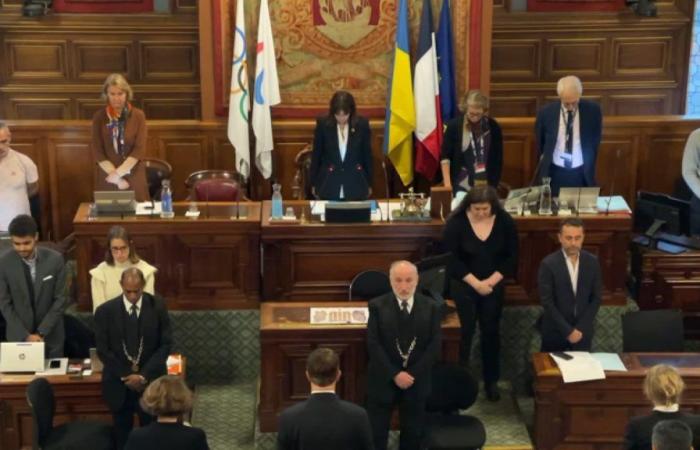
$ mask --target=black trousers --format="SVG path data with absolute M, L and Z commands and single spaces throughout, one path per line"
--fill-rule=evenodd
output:
M 392 383 L 391 385 L 387 385 L 387 389 L 392 389 L 393 394 L 391 400 L 385 401 L 373 398 L 369 395 L 366 408 L 371 425 L 375 450 L 387 450 L 387 445 L 392 413 L 395 405 L 399 405 L 400 437 L 399 450 L 419 450 L 422 442 L 425 425 L 425 411 L 427 396 L 419 392 L 413 387 L 406 390 L 402 390 Z
M 472 342 L 477 322 L 479 323 L 483 379 L 485 383 L 496 383 L 500 377 L 500 321 L 502 313 L 504 290 L 501 282 L 488 296 L 482 296 L 477 293 L 463 281 L 451 280 L 450 291 L 456 304 L 461 328 L 460 361 L 465 366 L 469 365 Z
M 694 195 L 693 194 L 690 203 L 690 225 L 689 230 L 691 235 L 700 235 L 700 198 Z
M 551 178 L 552 197 L 559 197 L 559 191 L 561 187 L 586 187 L 587 185 L 584 173 L 584 167 L 582 166 L 575 169 L 568 169 L 552 164 L 549 170 L 549 174 Z
M 133 428 L 134 413 L 138 414 L 140 426 L 145 426 L 149 424 L 153 421 L 153 417 L 144 411 L 140 406 L 139 402 L 141 394 L 128 389 L 124 404 L 120 410 L 116 412 L 112 412 L 114 428 L 115 441 L 117 450 L 120 450 L 124 448 L 130 433 Z

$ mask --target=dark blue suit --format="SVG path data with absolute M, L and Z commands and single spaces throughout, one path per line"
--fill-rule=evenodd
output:
M 583 159 L 583 175 L 585 182 L 585 186 L 596 186 L 595 170 L 598 148 L 601 140 L 602 130 L 602 114 L 599 104 L 581 98 L 578 105 L 581 147 Z M 550 176 L 553 155 L 557 140 L 562 107 L 561 102 L 557 101 L 546 106 L 538 112 L 535 125 L 538 153 L 542 159 L 537 179 Z M 558 186 L 553 186 L 553 191 L 558 193 Z
M 309 175 L 317 196 L 322 199 L 331 200 L 338 200 L 342 184 L 345 200 L 363 200 L 368 197 L 372 176 L 372 159 L 369 122 L 365 118 L 357 116 L 350 121 L 347 148 L 344 160 L 341 160 L 338 138 L 337 126 L 334 121 L 329 121 L 326 117 L 318 118 L 314 134 L 313 150 Z
M 541 303 L 544 309 L 541 323 L 542 343 L 541 351 L 545 352 L 571 350 L 590 351 L 593 335 L 595 318 L 601 302 L 602 292 L 602 280 L 599 262 L 594 255 L 584 250 L 580 252 L 576 296 L 574 293 L 563 251 L 560 249 L 544 258 L 540 265 L 538 277 L 538 285 Z M 567 338 L 575 328 L 582 332 L 583 336 L 577 344 L 570 344 Z

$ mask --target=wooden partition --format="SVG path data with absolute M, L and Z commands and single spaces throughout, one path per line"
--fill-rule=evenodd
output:
M 671 193 L 680 177 L 682 152 L 689 132 L 700 126 L 700 119 L 690 119 L 679 116 L 651 117 L 606 117 L 597 168 L 603 196 L 611 192 L 622 195 L 632 204 L 637 189 Z M 13 135 L 13 148 L 30 156 L 39 167 L 43 230 L 55 238 L 64 237 L 72 231 L 72 220 L 79 204 L 91 200 L 95 165 L 90 150 L 90 124 L 86 121 L 19 121 L 10 123 Z M 184 179 L 195 170 L 211 168 L 234 170 L 234 151 L 226 136 L 226 124 L 222 122 L 176 121 L 149 121 L 148 155 L 168 160 L 174 167 L 173 184 L 176 201 L 186 197 Z M 536 152 L 534 146 L 534 120 L 530 118 L 504 118 L 499 120 L 503 128 L 505 144 L 503 180 L 514 187 L 528 185 L 536 164 Z M 294 156 L 312 140 L 314 122 L 296 120 L 274 122 L 274 131 L 276 147 L 273 157 L 273 177 L 281 182 L 284 198 L 291 198 L 295 171 Z M 381 166 L 382 156 L 383 121 L 371 121 L 374 168 L 372 186 L 376 197 L 385 198 L 385 178 Z M 254 171 L 250 188 L 250 198 L 254 200 L 268 199 L 271 184 Z M 392 171 L 389 170 L 390 191 L 395 195 Z

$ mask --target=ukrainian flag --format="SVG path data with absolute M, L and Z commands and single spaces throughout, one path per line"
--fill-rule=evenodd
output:
M 388 93 L 385 123 L 384 152 L 392 162 L 404 185 L 410 184 L 413 179 L 413 135 L 416 125 L 410 55 L 408 12 L 407 0 L 400 0 L 398 9 L 397 30 L 393 64 Z

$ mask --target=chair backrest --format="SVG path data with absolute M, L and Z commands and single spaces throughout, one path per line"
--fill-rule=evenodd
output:
M 160 194 L 162 186 L 162 181 L 165 179 L 170 179 L 172 175 L 172 166 L 167 161 L 156 158 L 147 157 L 140 159 L 141 163 L 145 165 L 146 169 L 146 175 L 150 198 L 154 200 L 160 200 Z
M 245 194 L 246 188 L 245 182 L 243 176 L 236 172 L 225 170 L 203 170 L 192 173 L 184 183 L 189 192 L 189 200 L 204 201 L 225 201 L 248 200 Z
M 312 199 L 314 198 L 312 190 L 312 186 L 309 174 L 310 170 L 312 153 L 312 148 L 311 144 L 307 144 L 303 149 L 299 151 L 295 157 L 296 172 L 294 178 L 294 183 L 293 187 L 294 193 L 294 197 L 299 200 Z
M 392 291 L 389 277 L 385 272 L 377 270 L 366 270 L 356 275 L 350 284 L 349 291 L 349 301 L 357 299 L 369 300 Z
M 455 364 L 438 364 L 433 368 L 432 375 L 432 390 L 426 404 L 426 410 L 432 412 L 453 413 L 460 409 L 467 409 L 476 401 L 478 393 L 478 383 L 472 375 L 464 368 Z
M 55 408 L 53 388 L 45 378 L 36 378 L 29 383 L 26 393 L 28 404 L 31 410 L 33 421 L 33 449 L 38 449 L 42 446 L 53 428 L 53 419 Z
M 623 352 L 682 352 L 684 336 L 683 316 L 680 310 L 666 309 L 668 310 L 651 310 L 628 312 L 622 316 Z

